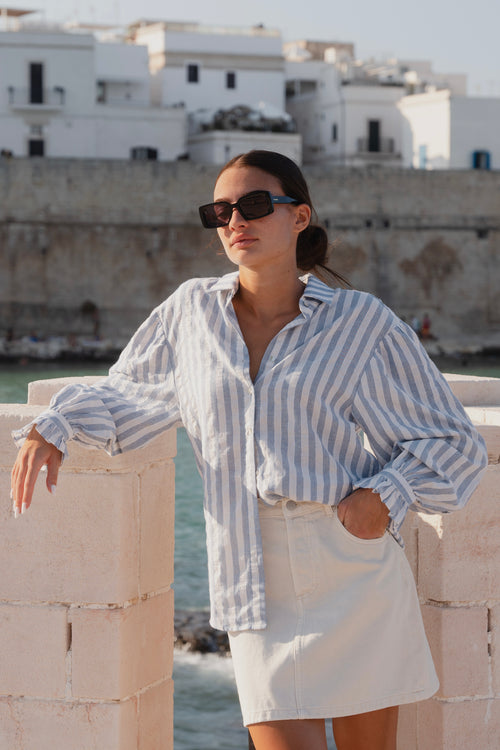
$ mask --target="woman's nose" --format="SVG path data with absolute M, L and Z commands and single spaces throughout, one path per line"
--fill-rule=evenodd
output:
M 233 207 L 231 218 L 229 225 L 231 227 L 240 226 L 247 223 L 247 221 L 240 212 L 237 207 Z

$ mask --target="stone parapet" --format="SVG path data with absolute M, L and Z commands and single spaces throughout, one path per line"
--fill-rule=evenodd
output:
M 478 488 L 463 510 L 449 515 L 409 513 L 403 528 L 408 557 L 416 579 L 427 634 L 440 681 L 439 690 L 432 699 L 400 708 L 399 750 L 498 750 L 500 739 L 500 484 L 500 379 L 452 375 L 446 376 L 455 394 L 461 401 L 486 441 L 490 463 Z

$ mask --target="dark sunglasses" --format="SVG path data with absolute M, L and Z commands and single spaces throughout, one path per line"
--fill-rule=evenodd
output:
M 274 212 L 274 204 L 297 204 L 301 201 L 285 196 L 276 196 L 265 190 L 258 190 L 249 193 L 243 196 L 234 204 L 224 201 L 216 202 L 204 205 L 199 208 L 199 212 L 202 223 L 205 228 L 214 228 L 226 226 L 230 223 L 234 208 L 237 208 L 242 217 L 247 221 L 262 218 Z

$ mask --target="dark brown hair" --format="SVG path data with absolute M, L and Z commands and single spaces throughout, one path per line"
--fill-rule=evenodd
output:
M 276 152 L 264 150 L 253 150 L 234 157 L 223 167 L 218 176 L 219 177 L 227 170 L 233 167 L 251 167 L 259 169 L 273 176 L 279 181 L 285 195 L 294 198 L 300 203 L 306 204 L 311 208 L 313 221 L 318 222 L 317 215 L 313 206 L 306 181 L 300 169 L 295 162 L 282 154 Z M 311 224 L 299 234 L 297 242 L 296 257 L 297 266 L 300 270 L 313 272 L 325 281 L 334 280 L 344 286 L 350 286 L 349 282 L 340 274 L 328 267 L 327 263 L 329 250 L 329 244 L 327 234 L 324 228 L 317 223 Z

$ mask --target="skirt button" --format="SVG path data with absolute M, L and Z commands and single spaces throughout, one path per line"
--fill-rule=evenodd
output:
M 296 510 L 297 504 L 296 502 L 292 500 L 288 500 L 286 503 L 286 509 L 290 511 Z

